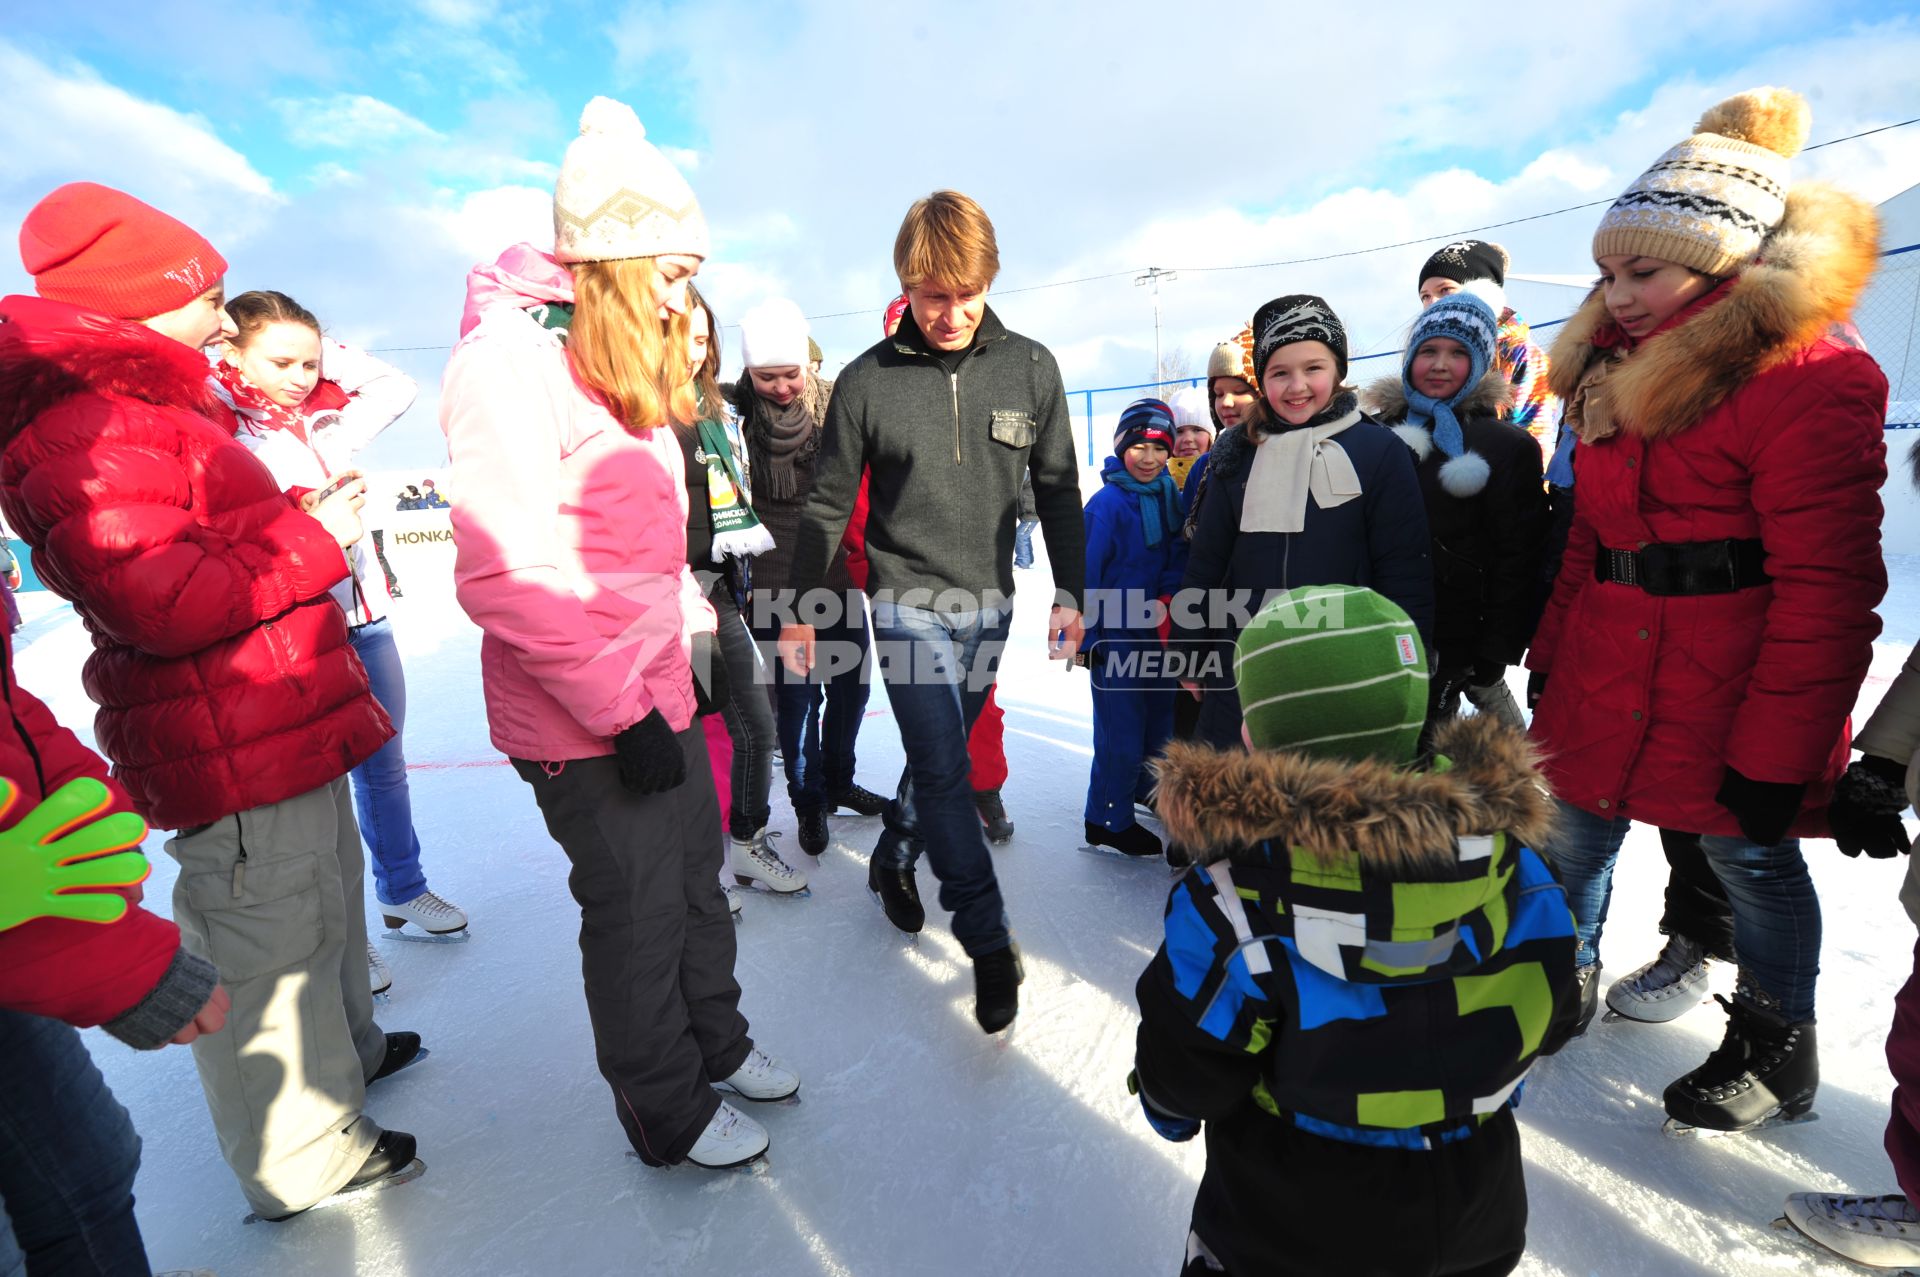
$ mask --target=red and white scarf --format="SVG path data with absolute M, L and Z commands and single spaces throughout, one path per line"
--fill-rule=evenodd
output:
M 222 397 L 234 411 L 242 427 L 256 434 L 263 434 L 272 429 L 288 430 L 307 443 L 307 433 L 304 419 L 300 413 L 276 403 L 263 392 L 248 382 L 236 367 L 222 359 L 213 365 L 213 377 Z

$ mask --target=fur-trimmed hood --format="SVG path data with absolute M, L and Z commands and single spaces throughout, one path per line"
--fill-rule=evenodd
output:
M 209 364 L 201 353 L 134 322 L 111 318 L 67 304 L 35 297 L 10 296 L 0 300 L 0 447 L 4 447 L 29 423 L 56 403 L 86 392 L 122 396 L 200 413 L 231 425 L 231 421 L 211 389 Z
M 1507 832 L 1537 848 L 1549 832 L 1555 804 L 1537 773 L 1537 758 L 1524 735 L 1486 715 L 1449 722 L 1436 733 L 1435 749 L 1452 764 L 1447 770 L 1411 771 L 1381 762 L 1346 763 L 1287 752 L 1225 752 L 1190 743 L 1174 742 L 1157 765 L 1157 809 L 1167 833 L 1201 864 L 1226 859 L 1268 841 L 1333 862 L 1356 856 L 1363 873 L 1395 881 L 1450 879 L 1458 872 L 1458 839 Z
M 1858 198 L 1822 183 L 1803 183 L 1788 192 L 1783 220 L 1729 285 L 1725 296 L 1675 327 L 1652 335 L 1587 393 L 1605 397 L 1607 410 L 1623 430 L 1649 440 L 1690 428 L 1749 381 L 1819 339 L 1831 325 L 1847 319 L 1878 262 L 1878 219 L 1872 207 Z M 1594 335 L 1611 321 L 1601 292 L 1596 288 L 1563 328 L 1550 350 L 1550 387 L 1562 400 L 1570 399 L 1598 350 Z
M 1511 412 L 1514 404 L 1514 389 L 1507 371 L 1497 365 L 1490 368 L 1454 409 L 1456 417 L 1463 419 L 1473 415 L 1491 415 L 1505 419 Z M 1385 425 L 1393 426 L 1405 420 L 1409 410 L 1404 382 L 1399 375 L 1379 378 L 1361 390 L 1359 401 L 1363 410 Z

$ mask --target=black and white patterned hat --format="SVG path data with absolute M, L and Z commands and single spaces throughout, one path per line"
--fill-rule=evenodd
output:
M 1324 299 L 1314 295 L 1298 294 L 1279 297 L 1261 306 L 1254 316 L 1251 326 L 1254 338 L 1254 367 L 1257 377 L 1264 379 L 1264 372 L 1271 355 L 1282 346 L 1304 341 L 1318 341 L 1328 346 L 1335 356 L 1339 379 L 1345 380 L 1348 368 L 1347 337 L 1343 323 Z

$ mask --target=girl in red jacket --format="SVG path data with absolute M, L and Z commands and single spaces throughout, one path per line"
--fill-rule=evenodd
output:
M 234 1029 L 192 1045 L 222 1151 L 258 1215 L 284 1219 L 339 1191 L 402 1173 L 414 1162 L 413 1136 L 383 1129 L 361 1113 L 366 1084 L 418 1058 L 417 1034 L 384 1034 L 374 1022 L 365 965 L 364 861 L 345 776 L 392 735 L 328 592 L 348 571 L 342 547 L 359 539 L 359 484 L 304 514 L 233 435 L 233 421 L 210 392 L 204 349 L 232 331 L 223 309 L 225 260 L 197 232 L 120 191 L 80 182 L 57 189 L 30 211 L 20 231 L 22 258 L 40 296 L 0 299 L 0 502 L 48 587 L 72 601 L 94 639 L 83 677 L 99 709 L 95 735 L 139 813 L 175 833 L 166 850 L 181 864 L 172 906 L 181 930 L 220 970 L 232 997 Z
M 1764 88 L 1718 104 L 1612 206 L 1594 237 L 1601 281 L 1551 349 L 1552 384 L 1580 441 L 1574 456 L 1578 502 L 1562 568 L 1528 662 L 1546 681 L 1533 725 L 1563 814 L 1552 849 L 1576 916 L 1589 1017 L 1614 860 L 1632 821 L 1700 833 L 1702 848 L 1731 900 L 1740 977 L 1723 1046 L 1665 1091 L 1665 1109 L 1677 1123 L 1734 1131 L 1810 1109 L 1818 1083 L 1813 1014 L 1821 913 L 1794 834 L 1818 832 L 1830 785 L 1847 762 L 1847 715 L 1867 671 L 1886 579 L 1879 548 L 1887 381 L 1870 356 L 1837 333 L 1875 265 L 1878 227 L 1867 204 L 1821 185 L 1787 186 L 1788 159 L 1805 142 L 1809 110 L 1797 94 Z

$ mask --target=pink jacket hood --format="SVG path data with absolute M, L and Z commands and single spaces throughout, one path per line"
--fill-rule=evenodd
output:
M 571 304 L 574 298 L 571 272 L 548 253 L 522 242 L 505 250 L 494 263 L 475 266 L 468 274 L 467 294 L 459 331 L 463 338 L 479 323 L 487 308 L 504 305 L 522 311 L 536 304 L 557 302 Z

